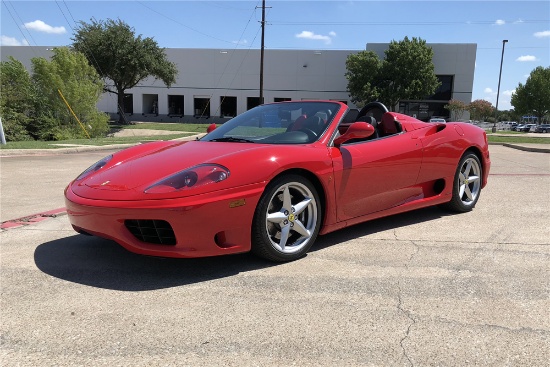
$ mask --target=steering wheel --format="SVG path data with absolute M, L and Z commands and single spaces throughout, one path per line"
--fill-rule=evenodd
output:
M 384 113 L 389 112 L 388 108 L 383 104 L 380 102 L 370 102 L 365 105 L 360 111 L 357 117 L 361 117 L 366 115 L 372 111 L 378 110 L 379 112 L 377 113 L 373 112 L 373 114 L 377 121 L 381 121 L 381 117 Z
M 317 139 L 318 135 L 313 130 L 306 128 L 301 128 L 298 130 L 297 131 L 305 132 L 308 136 L 308 140 L 313 141 Z

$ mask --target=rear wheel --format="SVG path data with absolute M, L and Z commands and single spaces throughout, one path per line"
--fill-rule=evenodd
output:
M 319 231 L 321 220 L 321 212 L 320 201 L 316 190 L 310 181 L 299 175 L 286 175 L 276 179 L 268 185 L 257 206 L 254 218 L 252 232 L 252 252 L 261 257 L 273 261 L 281 262 L 295 260 L 305 255 L 315 241 Z
M 478 201 L 481 190 L 482 178 L 482 167 L 478 157 L 474 153 L 467 152 L 461 159 L 459 163 L 455 174 L 453 186 L 453 192 L 451 201 L 443 205 L 447 209 L 458 212 L 466 212 L 472 210 Z

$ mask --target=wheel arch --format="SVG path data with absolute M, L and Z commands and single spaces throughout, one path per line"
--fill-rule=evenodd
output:
M 464 151 L 460 158 L 461 159 L 465 155 L 469 153 L 471 153 L 475 154 L 480 162 L 483 172 L 485 172 L 486 168 L 486 162 L 484 161 L 482 151 L 478 147 L 474 146 L 470 146 Z

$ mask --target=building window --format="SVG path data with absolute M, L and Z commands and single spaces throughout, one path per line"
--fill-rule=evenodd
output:
M 235 117 L 237 114 L 237 97 L 231 96 L 221 96 L 220 99 L 220 117 Z
M 158 115 L 158 94 L 143 94 L 142 97 L 142 115 L 151 114 L 156 115 L 154 116 Z
M 442 118 L 449 118 L 449 111 L 443 107 L 449 102 L 414 101 L 401 101 L 399 104 L 399 113 L 405 114 L 413 117 L 423 121 L 427 121 L 431 118 L 437 117 Z
M 439 101 L 448 101 L 452 99 L 453 83 L 454 79 L 454 75 L 437 75 L 438 80 L 441 84 L 435 92 L 435 93 L 427 98 L 425 99 L 434 101 L 436 100 Z
M 180 116 L 180 117 L 184 115 L 184 96 L 182 95 L 168 95 L 168 116 Z
M 196 97 L 195 95 L 194 100 L 194 117 L 201 118 L 209 118 L 210 116 L 210 101 L 209 97 Z
M 260 105 L 260 98 L 258 97 L 247 97 L 247 110 L 249 110 L 255 107 Z
M 133 115 L 133 94 L 124 94 L 124 108 L 125 114 L 128 114 Z
M 284 102 L 293 100 L 291 98 L 277 97 L 275 99 L 274 97 L 274 102 Z

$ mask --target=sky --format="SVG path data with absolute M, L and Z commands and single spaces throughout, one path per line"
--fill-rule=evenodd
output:
M 550 67 L 550 1 L 465 0 L 461 1 L 384 1 L 266 0 L 265 49 L 365 50 L 367 43 L 387 43 L 417 36 L 428 43 L 477 43 L 476 65 L 472 100 L 483 99 L 496 104 L 501 59 L 502 71 L 498 110 L 509 110 L 511 94 L 520 83 L 524 84 L 531 71 L 538 66 Z M 259 49 L 261 45 L 261 0 L 244 1 L 96 1 L 7 1 L 1 0 L 1 45 L 69 46 L 79 21 L 120 19 L 135 29 L 136 34 L 154 38 L 161 48 L 192 48 Z M 502 58 L 503 40 L 507 41 Z

